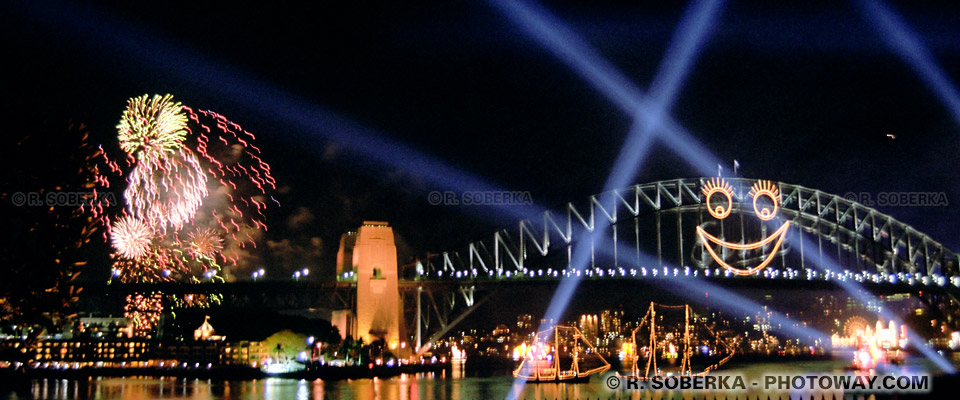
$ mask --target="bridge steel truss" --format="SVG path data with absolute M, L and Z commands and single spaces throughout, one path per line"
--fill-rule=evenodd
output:
M 402 278 L 399 285 L 405 334 L 423 351 L 444 336 L 463 319 L 501 289 L 532 283 L 526 280 L 500 279 L 521 274 L 546 284 L 548 276 L 540 276 L 545 269 L 555 275 L 562 269 L 569 274 L 573 245 L 589 233 L 601 228 L 601 243 L 592 243 L 589 269 L 610 271 L 641 270 L 655 272 L 681 269 L 713 278 L 722 272 L 695 231 L 698 226 L 715 233 L 721 240 L 743 243 L 748 235 L 752 241 L 769 233 L 766 225 L 758 222 L 748 193 L 756 179 L 726 178 L 733 190 L 732 214 L 720 222 L 708 214 L 702 188 L 711 178 L 698 178 L 654 182 L 591 196 L 583 204 L 568 203 L 562 213 L 544 212 L 535 221 L 524 220 L 455 251 L 444 252 L 421 261 L 416 276 Z M 873 283 L 897 283 L 889 287 L 900 291 L 907 282 L 935 283 L 953 289 L 960 285 L 959 255 L 916 229 L 874 209 L 836 195 L 796 185 L 774 182 L 779 191 L 779 213 L 771 222 L 790 223 L 784 245 L 773 255 L 768 244 L 758 254 L 720 249 L 719 256 L 730 265 L 746 268 L 769 256 L 777 257 L 764 271 L 816 271 L 829 257 L 840 269 L 874 275 Z M 354 282 L 308 282 L 262 281 L 258 282 L 209 283 L 185 285 L 172 283 L 103 285 L 84 292 L 121 299 L 125 294 L 160 292 L 166 294 L 215 293 L 222 296 L 222 305 L 236 307 L 352 309 L 357 299 Z
M 450 281 L 401 281 L 399 286 L 403 310 L 402 315 L 406 336 L 412 339 L 417 353 L 421 354 L 429 349 L 431 344 L 437 342 L 453 328 L 495 294 L 497 288 L 482 290 L 482 296 L 479 300 L 475 299 L 475 294 L 481 294 L 481 289 L 472 284 Z
M 582 204 L 568 203 L 561 213 L 546 211 L 535 221 L 526 219 L 457 250 L 440 253 L 438 258 L 425 261 L 424 274 L 432 278 L 445 277 L 483 278 L 532 273 L 533 268 L 570 268 L 573 242 L 597 229 L 609 229 L 603 236 L 613 246 L 591 243 L 590 267 L 641 268 L 683 267 L 706 270 L 716 265 L 709 256 L 703 257 L 705 244 L 697 236 L 693 224 L 719 230 L 721 240 L 725 240 L 724 229 L 738 232 L 741 244 L 750 229 L 744 229 L 746 219 L 757 222 L 749 193 L 756 180 L 743 178 L 725 178 L 733 189 L 735 220 L 715 221 L 707 212 L 704 195 L 701 190 L 711 178 L 697 178 L 653 182 L 591 196 Z M 857 273 L 881 274 L 887 280 L 892 275 L 925 282 L 960 284 L 958 254 L 916 229 L 874 209 L 840 196 L 793 184 L 772 182 L 779 190 L 779 214 L 773 221 L 789 222 L 790 226 L 784 246 L 776 255 L 780 260 L 769 264 L 774 268 L 815 271 L 810 262 L 825 267 L 824 259 L 829 256 L 841 269 Z M 724 260 L 734 265 L 755 262 L 744 251 L 720 251 Z M 655 226 L 653 234 L 640 235 L 647 225 Z M 767 231 L 767 226 L 755 223 L 763 236 Z M 767 245 L 757 259 L 766 257 Z M 650 219 L 650 224 L 641 223 L 641 219 Z M 740 228 L 734 230 L 738 218 Z

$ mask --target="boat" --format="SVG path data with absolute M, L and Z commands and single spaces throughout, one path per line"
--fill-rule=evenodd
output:
M 881 349 L 874 345 L 864 345 L 853 352 L 853 356 L 852 363 L 843 369 L 850 371 L 865 371 L 874 370 L 878 367 L 885 364 L 894 365 L 903 365 L 904 361 L 904 355 L 900 350 L 892 351 Z
M 632 375 L 642 380 L 647 380 L 654 376 L 663 375 L 664 371 L 657 367 L 657 355 L 660 350 L 665 358 L 680 358 L 680 366 L 678 375 L 695 376 L 704 376 L 717 369 L 731 359 L 734 354 L 734 348 L 705 324 L 701 325 L 723 348 L 726 355 L 714 364 L 706 367 L 701 371 L 694 372 L 690 359 L 694 351 L 691 345 L 691 328 L 695 327 L 690 322 L 691 318 L 702 321 L 692 310 L 688 304 L 680 305 L 668 305 L 651 302 L 647 312 L 638 325 L 631 333 L 632 341 Z M 683 342 L 681 346 L 677 346 L 670 342 L 667 346 L 657 346 L 657 326 L 656 322 L 657 308 L 676 311 L 683 310 L 684 315 Z M 641 354 L 635 350 L 640 348 L 637 339 L 637 333 L 646 325 L 649 330 L 649 338 L 648 345 L 644 348 L 648 349 L 646 367 L 641 372 L 640 363 Z
M 268 359 L 261 367 L 261 371 L 268 376 L 285 376 L 301 372 L 305 370 L 306 366 L 302 363 L 292 360 L 287 360 L 273 361 L 272 359 Z
M 591 376 L 604 373 L 610 369 L 610 365 L 576 327 L 555 326 L 552 328 L 535 334 L 533 342 L 526 350 L 522 361 L 513 373 L 514 377 L 522 378 L 529 382 L 588 382 Z

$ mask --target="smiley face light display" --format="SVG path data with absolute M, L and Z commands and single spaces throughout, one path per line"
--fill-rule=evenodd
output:
M 779 250 L 783 242 L 790 223 L 785 221 L 773 234 L 756 242 L 743 244 L 727 242 L 708 233 L 700 226 L 697 227 L 697 234 L 714 261 L 736 275 L 744 276 L 757 274 L 771 262 Z M 730 216 L 733 206 L 733 189 L 723 178 L 713 178 L 702 189 L 707 210 L 716 220 L 722 220 Z M 780 194 L 778 188 L 769 181 L 757 181 L 751 188 L 750 194 L 755 215 L 763 222 L 772 220 L 776 215 L 779 209 Z M 744 251 L 759 249 L 774 242 L 771 252 L 762 262 L 755 266 L 745 269 L 734 267 L 723 260 L 713 248 L 714 244 L 731 250 Z M 769 198 L 772 206 L 762 206 L 757 203 L 763 197 Z M 715 206 L 710 205 L 720 203 Z

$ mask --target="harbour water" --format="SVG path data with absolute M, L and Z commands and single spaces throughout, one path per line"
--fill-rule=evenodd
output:
M 455 364 L 452 369 L 435 373 L 406 374 L 388 379 L 372 379 L 315 381 L 273 378 L 253 380 L 224 381 L 177 378 L 136 377 L 116 378 L 92 378 L 85 380 L 51 379 L 35 379 L 28 388 L 21 388 L 17 391 L 0 390 L 0 399 L 34 398 L 39 399 L 195 399 L 199 400 L 222 399 L 297 399 L 422 400 L 465 399 L 503 399 L 510 393 L 514 380 L 509 370 L 479 372 Z M 520 399 L 661 398 L 665 393 L 641 395 L 638 391 L 612 391 L 605 385 L 605 376 L 595 376 L 589 383 L 542 383 L 525 385 L 519 395 Z M 754 363 L 733 366 L 721 372 L 725 374 L 737 374 L 749 378 L 758 378 L 767 373 L 841 373 L 848 362 L 837 360 Z M 924 359 L 913 358 L 892 373 L 923 373 L 934 375 L 935 368 Z M 719 392 L 687 392 L 680 392 L 678 397 L 668 396 L 663 398 L 724 397 L 730 393 Z M 780 392 L 765 392 L 760 396 L 795 395 L 799 393 L 784 391 Z M 753 398 L 760 392 L 752 391 L 740 398 Z M 856 396 L 851 398 L 872 398 L 869 396 Z

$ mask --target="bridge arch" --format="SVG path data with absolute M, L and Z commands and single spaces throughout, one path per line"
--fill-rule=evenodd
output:
M 422 278 L 449 278 L 474 279 L 541 276 L 545 269 L 555 276 L 570 273 L 569 265 L 574 242 L 599 229 L 604 232 L 599 243 L 591 246 L 591 258 L 587 270 L 624 276 L 655 271 L 666 273 L 704 274 L 729 273 L 718 266 L 721 260 L 735 268 L 746 268 L 768 258 L 770 265 L 758 276 L 818 279 L 841 278 L 881 282 L 960 286 L 960 256 L 924 233 L 877 210 L 844 197 L 797 185 L 743 178 L 726 178 L 732 200 L 732 216 L 719 222 L 708 209 L 704 188 L 717 178 L 695 178 L 652 182 L 590 196 L 583 203 L 568 203 L 561 212 L 544 211 L 536 218 L 522 220 L 489 236 L 425 261 L 420 273 Z M 785 225 L 783 246 L 776 247 L 770 242 L 754 251 L 726 249 L 706 241 L 696 233 L 699 226 L 722 240 L 743 243 L 768 236 L 772 226 L 761 222 L 749 193 L 759 183 L 777 191 L 777 215 L 770 221 Z

